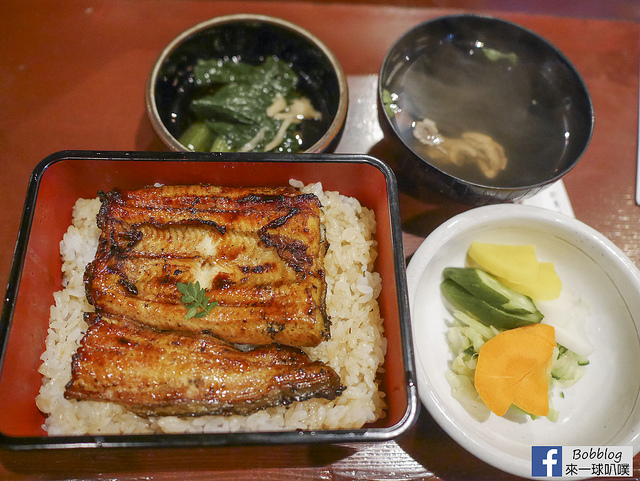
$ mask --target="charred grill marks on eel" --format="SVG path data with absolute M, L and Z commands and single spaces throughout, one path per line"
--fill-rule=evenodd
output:
M 264 344 L 272 342 L 301 347 L 315 346 L 329 337 L 329 322 L 325 312 L 324 254 L 327 248 L 320 223 L 318 198 L 288 188 L 250 189 L 207 186 L 168 186 L 124 192 L 114 191 L 104 195 L 98 223 L 103 232 L 95 260 L 86 268 L 85 279 L 88 298 L 97 310 L 132 318 L 161 329 L 177 328 L 210 333 L 227 342 L 249 344 Z M 176 284 L 196 281 L 206 290 L 208 296 L 219 304 L 208 316 L 184 323 L 184 308 Z M 277 324 L 283 327 L 276 333 L 269 327 Z
M 145 417 L 165 415 L 248 414 L 269 406 L 284 405 L 314 397 L 335 398 L 341 391 L 340 379 L 334 371 L 318 361 L 312 361 L 298 348 L 273 344 L 242 351 L 227 343 L 209 335 L 183 331 L 159 331 L 134 321 L 106 314 L 90 314 L 90 327 L 73 359 L 74 377 L 67 387 L 66 396 L 78 399 L 110 401 L 121 404 L 137 414 Z
M 140 414 L 244 414 L 253 410 L 315 396 L 332 399 L 343 391 L 338 376 L 328 367 L 312 361 L 299 348 L 312 347 L 329 338 L 329 320 L 325 310 L 324 256 L 328 247 L 320 220 L 320 203 L 314 195 L 303 194 L 292 188 L 241 188 L 195 185 L 151 187 L 137 190 L 100 193 L 102 204 L 97 221 L 102 232 L 96 257 L 85 269 L 86 294 L 97 314 L 73 361 L 72 379 L 65 393 L 68 398 L 106 400 L 121 403 Z M 170 365 L 154 364 L 146 359 L 167 360 L 158 354 L 159 347 L 176 341 L 176 336 L 180 339 L 171 352 L 177 360 L 193 355 L 194 369 L 213 369 L 213 377 L 228 372 L 233 379 L 218 385 L 204 380 L 205 374 L 194 372 L 188 389 L 166 386 L 162 382 Z M 218 305 L 203 317 L 185 319 L 186 309 L 176 285 L 180 283 L 198 282 Z M 114 345 L 118 330 L 127 330 L 127 336 L 140 336 L 143 342 L 127 343 L 127 356 L 122 357 L 123 369 L 118 385 L 109 387 L 90 377 L 89 370 L 108 370 L 107 364 L 117 365 Z M 228 382 L 241 383 L 256 376 L 264 382 L 265 393 L 247 402 L 239 390 L 234 400 Z M 159 391 L 151 394 L 167 400 L 166 405 L 124 398 L 143 394 L 144 381 Z M 241 375 L 224 366 L 224 362 L 246 362 Z M 217 364 L 202 357 L 205 351 L 219 357 Z M 238 350 L 232 344 L 257 346 L 252 351 Z M 132 374 L 145 367 L 147 382 Z M 188 343 L 202 345 L 202 351 L 185 348 Z M 266 368 L 267 358 L 279 366 Z M 256 355 L 264 360 L 256 365 Z

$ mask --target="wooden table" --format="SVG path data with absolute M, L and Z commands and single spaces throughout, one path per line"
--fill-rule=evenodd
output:
M 563 179 L 577 218 L 605 234 L 640 266 L 640 208 L 634 204 L 638 127 L 638 98 L 640 42 L 640 6 L 632 1 L 564 3 L 540 0 L 525 5 L 500 0 L 434 1 L 438 8 L 412 0 L 393 6 L 378 2 L 347 4 L 327 2 L 267 2 L 171 0 L 112 0 L 49 2 L 4 1 L 2 20 L 3 44 L 0 54 L 0 206 L 0 285 L 6 286 L 29 176 L 36 164 L 50 153 L 70 149 L 111 150 L 164 150 L 148 122 L 144 108 L 144 88 L 151 67 L 163 47 L 180 32 L 200 21 L 222 14 L 249 12 L 269 14 L 295 22 L 315 34 L 336 53 L 348 77 L 351 97 L 347 128 L 337 151 L 368 153 L 392 164 L 399 152 L 397 144 L 381 132 L 374 100 L 376 75 L 386 50 L 403 32 L 424 20 L 463 7 L 468 11 L 498 15 L 535 30 L 563 50 L 583 76 L 594 100 L 596 123 L 590 147 L 578 165 Z M 443 479 L 513 479 L 478 460 L 450 439 L 423 409 L 415 426 L 397 441 L 370 444 L 287 446 L 165 450 L 122 449 L 19 453 L 0 450 L 0 478 L 5 479 L 117 478 L 122 479 Z M 435 227 L 455 213 L 468 209 L 434 195 L 416 197 L 401 191 L 401 207 L 408 254 Z M 635 479 L 640 479 L 640 457 L 635 457 Z

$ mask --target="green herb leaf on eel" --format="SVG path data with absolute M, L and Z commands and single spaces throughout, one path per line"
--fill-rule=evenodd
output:
M 214 307 L 218 304 L 216 301 L 210 301 L 206 294 L 206 290 L 201 287 L 198 280 L 196 283 L 190 282 L 188 284 L 179 282 L 177 284 L 178 291 L 182 294 L 181 301 L 187 307 L 186 319 L 197 318 L 201 318 L 209 314 Z

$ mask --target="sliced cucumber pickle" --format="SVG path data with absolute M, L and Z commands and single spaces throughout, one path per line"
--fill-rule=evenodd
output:
M 533 312 L 510 312 L 497 307 L 474 295 L 462 287 L 451 279 L 445 279 L 441 284 L 441 289 L 443 294 L 448 301 L 456 307 L 467 314 L 472 316 L 485 325 L 489 326 L 493 326 L 500 329 L 511 329 L 531 324 L 538 323 L 542 320 L 543 316 L 539 311 Z
M 522 314 L 528 313 L 539 314 L 539 311 L 530 297 L 520 293 L 506 286 L 493 276 L 479 268 L 457 268 L 451 267 L 444 269 L 443 273 L 444 277 L 452 280 L 475 296 L 483 300 L 489 304 L 500 309 L 511 313 Z

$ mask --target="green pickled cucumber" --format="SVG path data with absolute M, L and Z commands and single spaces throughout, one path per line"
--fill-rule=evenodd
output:
M 469 292 L 451 279 L 445 279 L 441 284 L 441 290 L 445 298 L 458 309 L 467 314 L 472 316 L 487 326 L 493 326 L 500 329 L 511 329 L 540 322 L 543 317 L 539 311 L 532 313 L 528 312 L 522 313 L 509 312 L 494 306 Z
M 191 151 L 202 152 L 209 151 L 214 139 L 214 135 L 206 125 L 204 122 L 195 122 L 189 126 L 185 132 L 178 139 L 181 144 Z
M 444 277 L 452 280 L 470 293 L 491 305 L 500 309 L 511 313 L 522 314 L 530 313 L 535 314 L 540 314 L 535 304 L 531 298 L 506 286 L 493 276 L 481 269 L 475 268 L 459 268 L 451 267 L 444 269 L 443 273 Z

